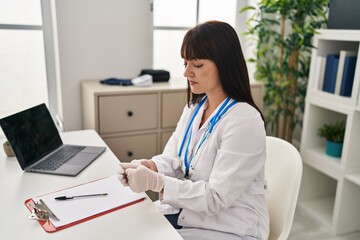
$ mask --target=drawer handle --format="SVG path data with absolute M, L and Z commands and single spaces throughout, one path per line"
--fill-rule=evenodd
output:
M 132 157 L 133 156 L 133 152 L 132 151 L 128 151 L 127 154 L 128 157 Z
M 128 111 L 127 114 L 130 118 L 131 117 L 133 116 L 133 112 L 132 111 Z

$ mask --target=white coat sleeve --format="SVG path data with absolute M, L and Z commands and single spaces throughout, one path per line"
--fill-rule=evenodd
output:
M 236 117 L 220 125 L 216 128 L 219 145 L 212 170 L 208 181 L 201 180 L 193 182 L 189 180 L 181 180 L 168 177 L 165 177 L 164 185 L 163 202 L 181 208 L 185 208 L 197 212 L 201 212 L 210 215 L 216 214 L 223 209 L 232 205 L 249 186 L 260 172 L 264 170 L 265 158 L 265 134 L 264 124 L 259 114 L 252 111 L 255 114 L 246 115 L 246 117 Z

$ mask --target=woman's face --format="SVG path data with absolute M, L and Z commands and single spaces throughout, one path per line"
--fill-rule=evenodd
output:
M 220 79 L 217 67 L 216 67 L 215 63 L 210 60 L 206 59 L 202 59 L 186 60 L 184 58 L 184 64 L 185 68 L 184 75 L 187 79 L 189 83 L 191 90 L 194 94 L 202 94 L 204 93 L 208 95 L 213 93 L 222 92 L 222 88 L 221 86 Z

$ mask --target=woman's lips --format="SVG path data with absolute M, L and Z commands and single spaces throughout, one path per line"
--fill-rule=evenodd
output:
M 193 85 L 198 84 L 196 83 L 198 82 L 194 81 L 189 80 L 189 85 Z

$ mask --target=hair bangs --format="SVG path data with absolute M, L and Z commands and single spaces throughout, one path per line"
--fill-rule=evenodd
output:
M 201 36 L 203 36 L 196 28 L 191 30 L 185 35 L 181 48 L 181 56 L 182 58 L 187 60 L 202 59 L 210 59 L 209 52 L 211 51 L 207 51 L 206 43 L 207 41 Z

